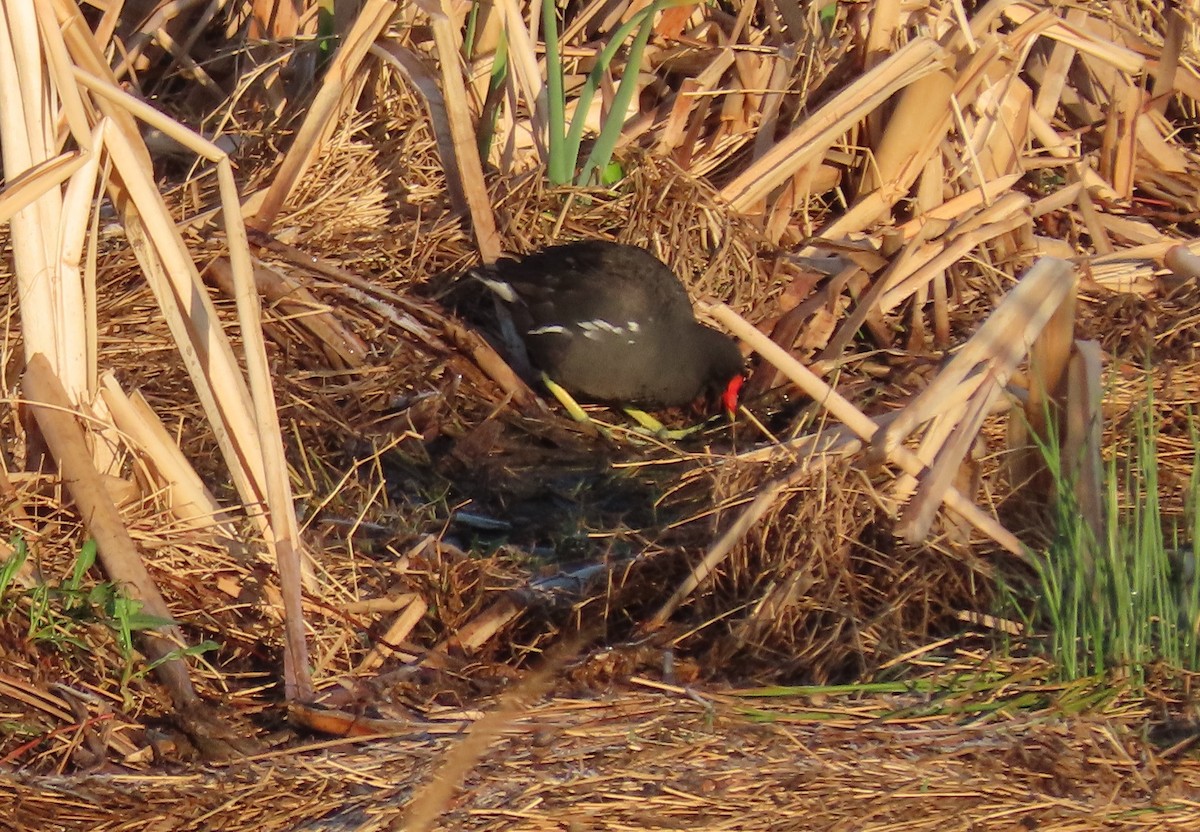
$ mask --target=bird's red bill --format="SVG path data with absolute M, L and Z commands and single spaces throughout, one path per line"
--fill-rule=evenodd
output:
M 741 375 L 737 375 L 730 380 L 721 397 L 722 402 L 727 413 L 732 417 L 737 412 L 739 401 L 739 395 L 740 389 L 744 383 L 744 379 Z

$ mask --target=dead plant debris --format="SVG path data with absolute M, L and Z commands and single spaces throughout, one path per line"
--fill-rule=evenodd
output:
M 1009 429 L 1047 393 L 1073 412 L 1063 379 L 1102 383 L 1087 355 L 1103 355 L 1104 454 L 1112 454 L 1151 389 L 1159 422 L 1163 509 L 1179 519 L 1192 463 L 1188 420 L 1200 393 L 1196 275 L 1199 83 L 1195 11 L 1156 4 L 724 4 L 665 9 L 655 16 L 640 69 L 622 49 L 585 116 L 598 126 L 624 74 L 637 85 L 616 151 L 622 177 L 612 188 L 546 185 L 538 42 L 519 3 L 479 6 L 464 48 L 468 8 L 369 0 L 321 74 L 286 35 L 222 12 L 202 23 L 253 34 L 253 48 L 187 35 L 201 11 L 170 4 L 144 21 L 59 1 L 1 26 L 46 54 L 26 91 L 54 101 L 0 101 L 5 148 L 28 145 L 29 167 L 5 178 L 6 281 L 0 412 L 0 561 L 24 545 L 31 554 L 0 602 L 0 825 L 18 828 L 398 829 L 410 798 L 487 708 L 565 642 L 582 645 L 538 700 L 489 728 L 436 822 L 446 829 L 1184 829 L 1196 826 L 1195 715 L 1186 679 L 1159 680 L 1148 697 L 1054 687 L 1036 658 L 994 667 L 977 656 L 994 585 L 1040 538 L 1038 479 Z M 673 443 L 632 432 L 616 413 L 595 409 L 606 430 L 576 425 L 538 400 L 504 362 L 491 313 L 460 276 L 483 259 L 586 236 L 644 245 L 674 267 L 714 322 L 744 331 L 753 358 L 746 417 Z M 168 666 L 186 666 L 195 694 L 230 719 L 202 727 L 182 716 L 98 591 L 104 576 L 70 583 L 97 511 L 81 519 L 32 420 L 21 378 L 34 351 L 43 354 L 79 413 L 100 488 L 178 626 Z M 569 119 L 609 33 L 639 7 L 595 2 L 566 8 L 561 29 Z M 904 668 L 902 692 L 749 700 L 739 684 L 892 682 Z M 61 274 L 75 242 L 86 255 L 73 318 L 30 275 Z M 187 155 L 149 161 L 132 117 L 153 119 Z M 261 753 L 209 766 L 211 746 L 253 738 Z M 945 678 L 1007 679 L 970 700 Z M 202 128 L 215 144 L 198 143 L 138 100 Z M 480 166 L 470 124 L 488 119 L 493 135 Z M 489 92 L 505 27 L 510 74 Z M 284 691 L 321 699 L 285 712 Z M 57 127 L 26 122 L 40 112 L 61 114 Z

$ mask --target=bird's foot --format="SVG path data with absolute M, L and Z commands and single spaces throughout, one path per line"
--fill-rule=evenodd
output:
M 682 429 L 669 429 L 651 414 L 636 408 L 626 407 L 621 409 L 639 425 L 639 431 L 660 440 L 678 441 L 704 428 L 706 422 Z M 570 393 L 543 373 L 541 379 L 546 388 L 576 422 L 592 425 L 609 439 L 613 438 L 610 432 L 605 426 L 594 420 L 586 413 Z
M 668 429 L 660 421 L 650 414 L 636 408 L 626 407 L 623 411 L 648 433 L 659 439 L 678 441 L 701 429 L 705 425 L 701 424 L 681 429 Z

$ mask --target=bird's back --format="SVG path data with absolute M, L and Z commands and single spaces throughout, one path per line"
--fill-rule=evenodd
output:
M 685 289 L 671 269 L 648 252 L 638 247 L 599 241 L 582 241 L 547 248 L 518 260 L 502 260 L 497 265 L 497 275 L 510 285 L 524 302 L 534 325 L 550 324 L 560 319 L 601 320 L 617 326 L 633 320 L 649 323 L 657 319 L 672 319 L 692 316 L 691 304 Z
M 741 358 L 732 341 L 696 323 L 687 291 L 671 269 L 642 248 L 601 241 L 583 241 L 544 249 L 516 260 L 502 260 L 494 266 L 491 286 L 510 302 L 533 363 L 570 391 L 598 400 L 657 405 L 677 405 L 692 400 L 714 382 L 725 383 L 729 378 L 714 378 L 720 374 L 737 375 Z

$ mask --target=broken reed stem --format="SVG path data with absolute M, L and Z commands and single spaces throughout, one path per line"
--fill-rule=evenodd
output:
M 769 151 L 749 166 L 722 190 L 722 195 L 735 210 L 747 212 L 806 164 L 815 159 L 855 124 L 898 91 L 926 75 L 940 70 L 950 59 L 949 53 L 933 39 L 918 36 L 875 67 L 862 75 L 831 98 L 790 134 L 782 139 Z
M 450 134 L 450 145 L 453 149 L 453 156 L 442 160 L 447 176 L 454 179 L 466 202 L 466 207 L 483 263 L 490 264 L 496 262 L 501 254 L 501 245 L 487 189 L 475 136 L 476 127 L 472 120 L 465 85 L 459 63 L 460 52 L 457 31 L 445 13 L 430 11 L 430 18 L 442 75 L 442 90 Z
M 336 125 L 335 112 L 370 47 L 383 31 L 397 9 L 397 3 L 390 0 L 368 0 L 351 30 L 342 41 L 303 123 L 250 224 L 256 229 L 265 232 L 270 230 L 288 198 L 319 153 L 328 136 Z
M 105 100 L 145 118 L 215 165 L 250 387 L 242 377 L 230 342 L 218 325 L 216 311 L 185 245 L 147 171 L 135 164 L 140 146 L 113 122 L 102 133 L 129 198 L 137 207 L 137 217 L 125 213 L 127 234 L 137 253 L 185 361 L 249 516 L 256 522 L 279 573 L 285 608 L 285 672 L 288 697 L 311 698 L 313 692 L 303 622 L 301 586 L 305 579 L 302 555 L 261 323 L 261 306 L 254 280 L 241 206 L 229 158 L 221 149 L 104 81 L 76 68 L 75 79 Z
M 48 448 L 58 467 L 65 487 L 77 506 L 87 529 L 96 542 L 100 562 L 112 582 L 126 588 L 132 597 L 142 603 L 146 612 L 155 617 L 172 620 L 171 612 L 143 564 L 119 511 L 110 498 L 100 475 L 93 466 L 83 431 L 75 419 L 76 411 L 48 359 L 40 353 L 31 357 L 22 378 L 22 386 L 32 412 Z M 178 709 L 192 708 L 200 701 L 190 680 L 186 663 L 179 657 L 170 657 L 173 651 L 187 642 L 179 626 L 173 624 L 156 631 L 147 628 L 138 634 L 150 661 L 161 661 L 154 670 L 170 691 Z
M 413 794 L 405 812 L 386 828 L 395 832 L 426 832 L 447 809 L 458 786 L 502 732 L 550 688 L 558 671 L 568 658 L 578 652 L 582 637 L 570 640 L 548 655 L 543 665 L 528 675 L 511 690 L 502 696 L 497 707 L 469 727 L 464 738 L 446 754 L 430 780 Z

